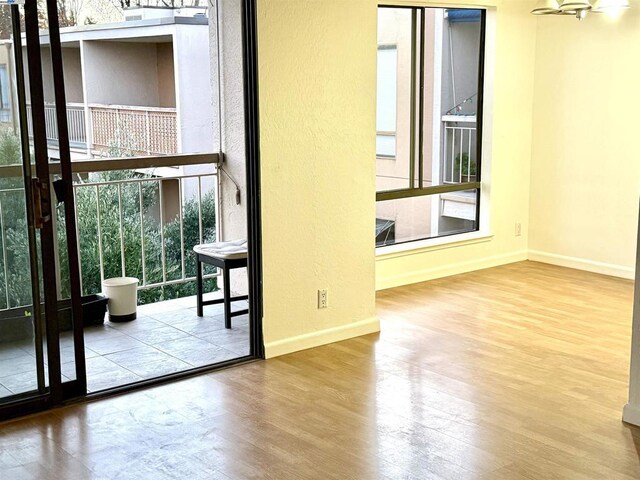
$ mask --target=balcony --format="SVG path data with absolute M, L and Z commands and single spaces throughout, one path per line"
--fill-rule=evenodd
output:
M 476 115 L 446 115 L 442 117 L 442 128 L 444 135 L 442 161 L 442 170 L 444 177 L 444 183 L 454 184 L 459 183 L 473 182 L 476 181 L 476 149 L 477 142 L 476 127 Z
M 86 134 L 85 109 L 84 104 L 78 103 L 69 103 L 67 106 L 67 118 L 69 133 L 69 143 L 72 148 L 77 148 L 86 149 Z M 45 104 L 45 122 L 48 142 L 53 145 L 57 145 L 59 138 L 56 115 L 55 104 Z M 31 104 L 27 104 L 26 110 L 29 129 L 29 137 L 33 138 L 32 126 L 33 122 L 32 109 Z
M 197 317 L 195 310 L 195 258 L 192 252 L 193 245 L 214 241 L 219 237 L 217 155 L 181 155 L 169 157 L 146 157 L 73 161 L 76 222 L 79 242 L 82 295 L 100 292 L 102 279 L 117 276 L 134 276 L 140 279 L 138 287 L 139 308 L 138 319 L 126 324 L 106 324 L 85 328 L 85 335 L 88 389 L 95 391 L 178 371 L 249 355 L 249 329 L 247 316 L 234 317 L 232 330 L 225 330 L 221 305 L 206 306 L 204 317 Z M 16 372 L 0 372 L 0 396 L 25 392 L 33 388 L 35 361 L 32 333 L 34 321 L 29 312 L 32 302 L 26 234 L 24 188 L 19 173 L 20 165 L 0 166 L 0 354 L 20 359 L 15 364 L 21 366 Z M 54 218 L 58 254 L 55 259 L 58 289 L 61 299 L 69 297 L 68 262 L 63 214 L 60 206 Z M 62 331 L 61 338 L 63 375 L 70 377 L 74 371 L 72 332 Z M 205 265 L 205 298 L 219 297 L 218 271 Z M 175 175 L 158 177 L 152 167 L 174 167 Z M 52 181 L 59 174 L 58 164 L 51 163 Z M 246 304 L 234 304 L 233 310 L 246 308 Z
M 107 153 L 114 148 L 127 151 L 129 154 L 138 155 L 142 154 L 151 155 L 174 154 L 178 152 L 177 117 L 175 108 L 138 107 L 91 104 L 89 108 L 91 123 L 91 151 L 95 154 Z
M 476 115 L 443 115 L 442 120 L 444 136 L 442 161 L 443 183 L 450 184 L 457 184 L 471 182 L 475 182 L 477 178 L 477 165 L 476 158 L 477 138 Z M 440 216 L 461 220 L 475 221 L 477 213 L 477 195 L 475 191 L 449 192 L 440 196 Z
M 140 155 L 163 155 L 178 153 L 178 134 L 176 108 L 170 108 L 109 105 L 96 104 L 67 103 L 67 119 L 69 131 L 69 141 L 72 148 L 83 150 L 97 156 L 120 156 L 124 153 L 129 156 Z M 48 142 L 55 148 L 59 140 L 55 104 L 45 104 L 45 122 Z M 32 109 L 29 103 L 26 108 L 30 135 L 32 138 Z M 90 132 L 90 141 L 87 146 L 87 132 Z M 87 122 L 87 112 L 91 121 Z

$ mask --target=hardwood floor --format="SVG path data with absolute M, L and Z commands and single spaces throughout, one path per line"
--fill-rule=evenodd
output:
M 249 479 L 475 479 L 479 480 L 562 479 L 640 479 L 640 432 L 620 422 L 622 408 L 626 401 L 632 298 L 632 282 L 537 263 L 525 262 L 386 291 L 377 295 L 383 333 L 347 341 L 103 401 L 65 408 L 0 426 L 0 478 L 5 479 Z

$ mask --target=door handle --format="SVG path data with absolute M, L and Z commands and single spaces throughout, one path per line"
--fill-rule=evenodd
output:
M 49 222 L 51 219 L 51 206 L 48 182 L 43 182 L 37 178 L 31 178 L 33 207 L 34 225 L 36 229 L 42 229 L 45 223 Z

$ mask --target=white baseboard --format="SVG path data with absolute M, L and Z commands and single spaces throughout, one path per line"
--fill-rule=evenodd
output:
M 459 274 L 527 260 L 529 253 L 525 250 L 522 251 L 482 258 L 420 270 L 405 272 L 399 275 L 378 279 L 376 283 L 376 290 L 382 290 L 410 284 L 417 283 Z
M 592 272 L 627 279 L 634 279 L 635 271 L 633 267 L 629 267 L 601 262 L 580 258 L 561 255 L 534 250 L 529 250 L 529 260 Z
M 380 325 L 378 317 L 373 317 L 368 319 L 352 323 L 305 334 L 277 341 L 265 343 L 265 354 L 266 358 L 270 358 L 324 345 L 360 336 L 378 332 L 380 331 Z
M 633 425 L 640 426 L 640 406 L 633 405 L 628 403 L 624 406 L 623 413 L 623 421 Z

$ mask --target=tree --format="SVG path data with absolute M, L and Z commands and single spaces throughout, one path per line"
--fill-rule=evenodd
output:
M 61 28 L 78 25 L 78 20 L 84 9 L 84 0 L 57 0 L 59 25 Z
M 110 0 L 113 4 L 123 10 L 127 8 L 138 6 L 160 6 L 176 8 L 176 7 L 195 6 L 201 6 L 202 0 Z
M 182 246 L 184 243 L 185 277 L 195 277 L 197 264 L 190 248 L 200 242 L 200 211 L 203 219 L 203 241 L 215 242 L 215 197 L 213 192 L 203 195 L 201 206 L 195 198 L 182 203 L 182 242 L 179 217 L 164 219 L 164 225 L 159 220 L 159 191 L 161 179 L 131 171 L 116 171 L 92 174 L 75 182 L 76 215 L 84 294 L 92 294 L 101 292 L 100 275 L 100 246 L 105 278 L 121 276 L 121 250 L 120 234 L 122 226 L 126 270 L 124 274 L 142 279 L 144 267 L 148 284 L 163 282 L 162 241 L 164 237 L 165 267 L 167 281 L 182 279 Z M 23 181 L 21 177 L 0 177 L 0 310 L 32 304 L 26 208 Z M 61 277 L 60 288 L 62 298 L 69 298 L 69 270 L 63 204 L 59 204 L 56 209 L 58 254 Z M 196 295 L 195 281 L 141 290 L 139 294 L 139 304 Z M 0 166 L 18 166 L 22 163 L 19 137 L 10 130 L 0 130 Z M 217 291 L 216 278 L 205 281 L 205 291 Z M 92 184 L 99 182 L 112 182 L 100 187 L 99 200 Z M 120 192 L 113 182 L 121 182 Z M 100 216 L 100 229 L 98 229 L 98 211 Z

